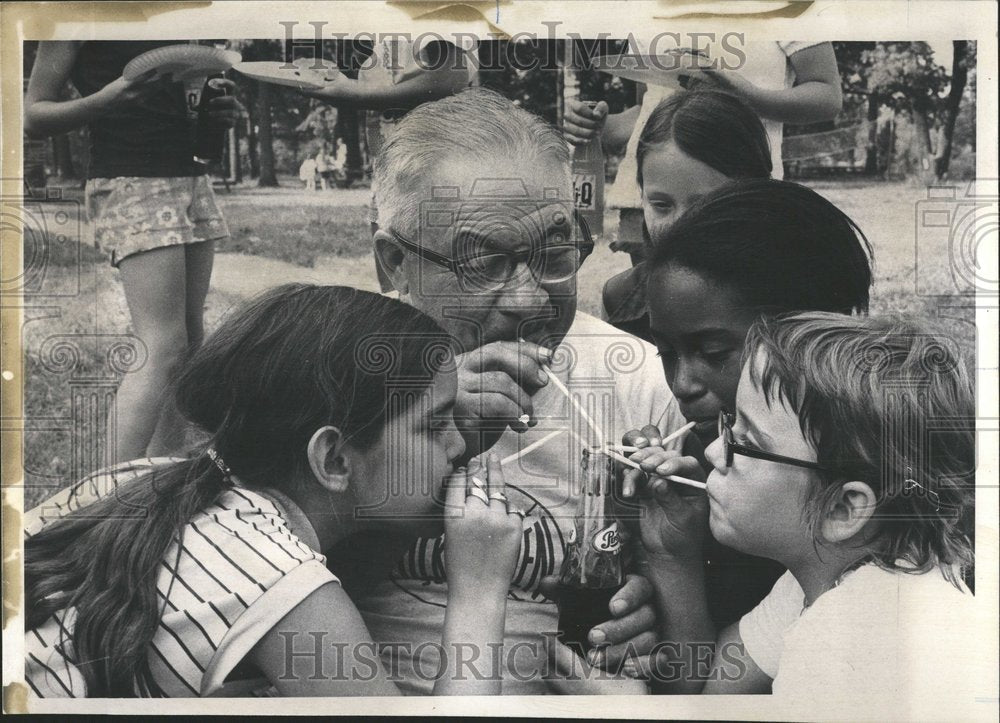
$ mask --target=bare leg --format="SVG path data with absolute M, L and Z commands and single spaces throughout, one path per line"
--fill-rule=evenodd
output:
M 184 301 L 186 293 L 186 266 L 184 246 L 170 246 L 128 256 L 121 263 L 119 269 L 132 321 L 133 332 L 146 347 L 147 359 L 143 367 L 124 375 L 116 396 L 116 413 L 110 420 L 109 439 L 114 441 L 114 461 L 123 461 L 144 456 L 153 436 L 173 374 L 187 354 L 188 340 Z
M 189 356 L 200 346 L 204 337 L 204 304 L 209 287 L 214 257 L 214 240 L 184 245 L 186 282 L 185 307 L 185 324 L 187 335 L 187 350 Z M 158 424 L 147 451 L 150 456 L 167 456 L 181 452 L 185 446 L 185 434 L 186 424 L 177 410 L 172 396 L 168 396 L 164 401 Z
M 186 281 L 185 318 L 188 335 L 189 348 L 191 352 L 200 347 L 204 337 L 204 308 L 213 269 L 215 240 L 185 245 L 186 257 Z

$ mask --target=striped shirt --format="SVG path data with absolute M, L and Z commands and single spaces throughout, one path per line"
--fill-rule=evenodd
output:
M 254 491 L 237 486 L 222 493 L 216 503 L 196 514 L 164 554 L 156 586 L 165 610 L 148 649 L 148 662 L 157 691 L 137 690 L 137 696 L 160 695 L 171 697 L 245 694 L 267 685 L 261 678 L 229 680 L 237 666 L 272 627 L 320 586 L 338 580 L 327 568 L 313 530 L 305 516 L 287 497 L 270 490 Z M 74 666 L 71 640 L 75 610 L 69 609 L 54 614 L 42 626 L 26 632 L 26 681 L 37 697 L 75 697 L 87 695 L 83 677 Z M 25 514 L 25 536 L 31 537 L 51 522 L 100 498 L 149 471 L 153 466 L 178 460 L 164 458 L 138 460 L 95 473 Z

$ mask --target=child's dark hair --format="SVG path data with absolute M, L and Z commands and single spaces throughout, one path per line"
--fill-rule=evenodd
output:
M 641 133 L 636 152 L 638 185 L 643 186 L 642 168 L 645 157 L 650 151 L 671 141 L 685 154 L 707 165 L 731 179 L 768 178 L 772 172 L 772 162 L 767 134 L 758 116 L 744 101 L 732 94 L 713 88 L 675 94 L 661 101 L 650 115 Z
M 435 321 L 402 302 L 352 288 L 296 284 L 278 287 L 249 302 L 224 322 L 194 355 L 176 381 L 176 401 L 181 414 L 210 437 L 200 453 L 188 460 L 162 467 L 121 487 L 113 494 L 48 525 L 25 542 L 25 605 L 27 630 L 40 626 L 52 614 L 71 607 L 77 613 L 71 635 L 72 655 L 84 676 L 89 696 L 130 697 L 138 690 L 155 690 L 147 662 L 147 648 L 159 624 L 161 609 L 156 583 L 162 559 L 194 514 L 212 504 L 231 483 L 209 456 L 217 453 L 244 485 L 280 488 L 311 475 L 305 451 L 313 433 L 324 425 L 336 425 L 353 444 L 365 450 L 378 440 L 388 416 L 387 382 L 392 375 L 408 381 L 407 389 L 431 384 L 434 374 L 452 359 L 453 342 Z M 392 415 L 405 410 L 417 396 L 404 394 L 392 401 Z
M 877 496 L 875 561 L 884 568 L 908 572 L 925 572 L 936 566 L 958 587 L 958 569 L 972 565 L 972 547 L 964 530 L 965 514 L 971 506 L 975 464 L 975 394 L 965 362 L 950 339 L 917 322 L 901 318 L 864 318 L 812 312 L 759 319 L 748 333 L 744 361 L 750 364 L 750 379 L 773 401 L 781 401 L 796 412 L 804 436 L 816 448 L 818 462 L 830 471 L 821 473 L 822 483 L 812 494 L 806 518 L 810 525 L 817 522 L 841 483 L 848 480 L 865 481 Z
M 794 183 L 768 179 L 737 181 L 703 197 L 658 237 L 652 239 L 653 248 L 650 260 L 650 283 L 654 285 L 657 270 L 666 267 L 684 268 L 735 292 L 742 304 L 767 314 L 809 309 L 849 314 L 867 312 L 872 281 L 871 246 L 857 225 L 833 204 L 814 191 Z

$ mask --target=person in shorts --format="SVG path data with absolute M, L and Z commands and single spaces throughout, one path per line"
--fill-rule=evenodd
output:
M 56 41 L 40 43 L 25 99 L 25 131 L 32 136 L 50 136 L 87 125 L 90 137 L 90 161 L 87 176 L 86 205 L 96 244 L 109 254 L 112 265 L 118 268 L 131 318 L 132 332 L 139 340 L 146 362 L 124 377 L 116 395 L 115 413 L 109 417 L 108 439 L 113 459 L 122 460 L 169 453 L 182 442 L 183 426 L 163 395 L 176 368 L 203 339 L 203 309 L 212 270 L 215 242 L 230 235 L 216 202 L 204 164 L 195 158 L 195 117 L 189 112 L 183 86 L 167 77 L 151 78 L 149 73 L 127 82 L 122 71 L 133 58 L 156 48 L 186 42 L 108 41 Z M 242 108 L 231 93 L 211 100 L 207 110 L 214 126 L 232 127 Z M 212 79 L 215 88 L 231 91 L 231 80 Z M 70 81 L 81 97 L 69 99 L 63 94 Z

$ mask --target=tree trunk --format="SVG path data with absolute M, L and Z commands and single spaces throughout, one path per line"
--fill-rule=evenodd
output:
M 56 175 L 62 179 L 67 180 L 75 180 L 78 176 L 73 162 L 70 143 L 70 139 L 68 134 L 62 134 L 53 137 L 52 141 L 53 145 L 53 152 Z
M 345 174 L 348 185 L 364 177 L 364 161 L 361 150 L 361 127 L 365 120 L 365 111 L 360 111 L 350 108 L 338 107 L 334 135 L 341 138 L 346 148 Z
M 275 170 L 272 127 L 272 118 L 270 100 L 270 86 L 266 83 L 261 83 L 258 88 L 257 103 L 259 154 L 260 174 L 258 180 L 258 187 L 274 187 L 278 186 Z
M 868 136 L 868 141 L 866 149 L 865 170 L 865 174 L 869 176 L 875 176 L 878 172 L 878 118 L 880 103 L 880 99 L 877 93 L 871 92 L 868 97 L 867 108 Z
M 940 146 L 935 158 L 935 176 L 939 181 L 946 177 L 950 161 L 954 131 L 961 101 L 967 81 L 968 73 L 966 65 L 966 59 L 968 48 L 968 41 L 955 40 L 953 44 L 953 56 L 951 86 L 947 97 L 944 103 L 944 115 Z
M 242 119 L 234 125 L 230 139 L 230 161 L 234 183 L 238 184 L 242 182 L 243 178 L 243 173 L 242 160 L 240 154 L 240 142 Z
M 914 128 L 915 143 L 918 165 L 917 173 L 924 183 L 929 183 L 933 177 L 933 155 L 930 134 L 931 123 L 928 109 L 915 106 L 912 110 L 911 116 Z

